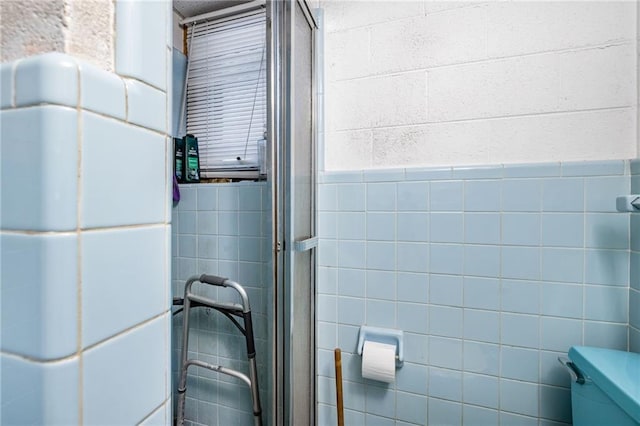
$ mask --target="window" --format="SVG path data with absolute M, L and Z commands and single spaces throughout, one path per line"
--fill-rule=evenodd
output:
M 187 133 L 197 136 L 199 144 L 201 172 L 203 177 L 215 177 L 239 171 L 257 171 L 259 166 L 258 141 L 263 139 L 266 128 L 266 24 L 264 8 L 239 15 L 197 24 L 188 28 L 187 36 L 190 43 L 186 111 Z

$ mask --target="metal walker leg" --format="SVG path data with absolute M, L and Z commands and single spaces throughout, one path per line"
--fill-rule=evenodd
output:
M 260 397 L 259 396 L 255 346 L 250 306 L 247 294 L 241 285 L 233 281 L 221 277 L 203 274 L 189 278 L 186 283 L 184 291 L 183 326 L 183 332 L 178 390 L 177 426 L 184 426 L 187 372 L 189 366 L 193 365 L 235 377 L 246 383 L 251 391 L 254 426 L 262 426 Z M 195 359 L 188 359 L 189 319 L 189 315 L 192 305 L 211 307 L 221 312 L 230 319 L 245 336 L 249 366 L 249 377 L 242 373 L 219 365 L 214 365 Z M 243 304 L 223 303 L 192 293 L 191 288 L 196 281 L 209 285 L 232 288 L 238 292 Z M 244 324 L 242 326 L 234 317 L 242 318 Z

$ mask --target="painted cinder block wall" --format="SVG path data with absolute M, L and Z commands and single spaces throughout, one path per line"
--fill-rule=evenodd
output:
M 0 30 L 2 45 L 0 52 L 0 62 L 7 62 L 41 53 L 54 52 L 67 53 L 96 65 L 102 69 L 113 71 L 114 67 L 114 2 L 110 0 L 53 0 L 26 2 L 15 0 L 5 0 L 0 5 L 0 14 L 3 18 L 3 24 Z
M 637 3 L 633 1 L 561 2 L 453 2 L 421 1 L 327 2 L 321 4 L 324 9 L 326 134 L 325 165 L 326 170 L 341 170 L 438 165 L 461 165 L 635 158 L 637 150 L 636 126 L 637 86 Z
M 46 2 L 21 2 L 22 12 L 45 13 L 52 21 L 42 23 L 48 35 L 38 39 L 38 29 L 20 20 L 5 19 L 4 11 L 14 3 L 3 2 L 3 52 L 22 52 L 0 67 L 2 178 L 0 233 L 1 259 L 1 424 L 169 424 L 171 420 L 170 362 L 171 144 L 168 137 L 171 69 L 168 65 L 171 49 L 170 1 L 108 3 L 110 31 L 101 32 L 101 20 L 76 21 L 69 8 L 41 11 L 65 2 Z M 74 28 L 90 37 L 100 37 L 91 63 L 78 58 L 72 46 Z M 22 43 L 7 49 L 5 34 L 17 34 L 22 27 Z M 113 46 L 104 63 L 100 60 L 103 46 Z M 63 29 L 55 26 L 57 17 L 66 21 Z

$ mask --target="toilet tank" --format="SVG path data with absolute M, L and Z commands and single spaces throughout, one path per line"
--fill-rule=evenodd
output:
M 601 425 L 630 426 L 640 426 L 640 354 L 609 349 L 580 346 L 573 346 L 568 353 L 569 359 L 567 367 L 573 369 L 571 391 L 573 422 L 574 426 Z

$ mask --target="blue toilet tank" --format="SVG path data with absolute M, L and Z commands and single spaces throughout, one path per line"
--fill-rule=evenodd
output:
M 577 380 L 573 380 L 571 386 L 573 422 L 574 426 L 610 425 L 614 426 L 640 426 L 640 354 L 609 349 L 579 346 L 575 346 L 570 349 L 568 356 L 571 362 L 571 366 L 577 375 Z

